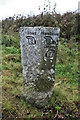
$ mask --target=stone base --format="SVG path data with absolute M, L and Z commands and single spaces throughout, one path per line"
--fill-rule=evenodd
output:
M 23 93 L 23 97 L 27 103 L 31 104 L 33 106 L 37 106 L 35 107 L 41 108 L 48 104 L 51 96 L 52 96 L 53 90 L 52 88 L 52 90 L 46 93 L 44 92 L 35 92 L 37 91 L 30 92 L 26 92 L 26 95 L 24 91 Z

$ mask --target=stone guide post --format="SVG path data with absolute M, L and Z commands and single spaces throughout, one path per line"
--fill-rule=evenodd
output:
M 56 58 L 58 46 L 58 42 L 60 30 L 59 28 L 47 27 L 21 27 L 20 30 L 20 38 L 21 54 L 23 70 L 23 95 L 26 101 L 27 102 L 34 105 L 39 106 L 43 106 L 47 104 L 53 92 L 53 88 L 55 76 L 55 68 Z

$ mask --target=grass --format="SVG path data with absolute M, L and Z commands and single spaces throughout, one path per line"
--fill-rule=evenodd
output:
M 50 100 L 48 105 L 41 109 L 39 109 L 28 104 L 26 104 L 22 97 L 23 81 L 22 72 L 21 57 L 20 48 L 14 46 L 14 44 L 11 45 L 13 46 L 5 46 L 5 44 L 3 44 L 2 49 L 2 63 L 3 61 L 2 68 L 2 91 L 3 89 L 2 97 L 3 101 L 2 106 L 3 116 L 3 120 L 10 118 L 26 118 L 24 119 L 33 118 L 39 118 L 44 119 L 42 118 L 49 119 L 53 118 L 57 119 L 74 120 L 79 120 L 78 109 L 79 109 L 78 106 L 79 105 L 78 96 L 79 91 L 78 90 L 78 78 L 77 74 L 78 58 L 77 44 L 75 42 L 67 43 L 62 44 L 60 41 L 58 49 L 58 53 L 56 67 L 55 81 L 54 90 L 53 94 Z M 11 36 L 12 43 L 13 42 L 15 38 L 12 38 Z M 9 37 L 8 35 L 8 38 L 5 39 L 8 39 Z M 5 41 L 7 40 L 3 40 Z

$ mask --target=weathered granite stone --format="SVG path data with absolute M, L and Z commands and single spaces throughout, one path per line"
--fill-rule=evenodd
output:
M 20 32 L 20 38 L 21 54 L 23 70 L 23 95 L 27 102 L 28 102 L 34 105 L 39 106 L 43 106 L 47 104 L 53 92 L 54 79 L 55 71 L 56 56 L 57 54 L 58 42 L 60 30 L 59 28 L 45 27 L 21 27 Z

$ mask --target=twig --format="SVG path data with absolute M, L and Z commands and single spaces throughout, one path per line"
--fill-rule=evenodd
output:
M 58 109 L 57 112 L 54 118 L 55 119 L 58 115 Z

